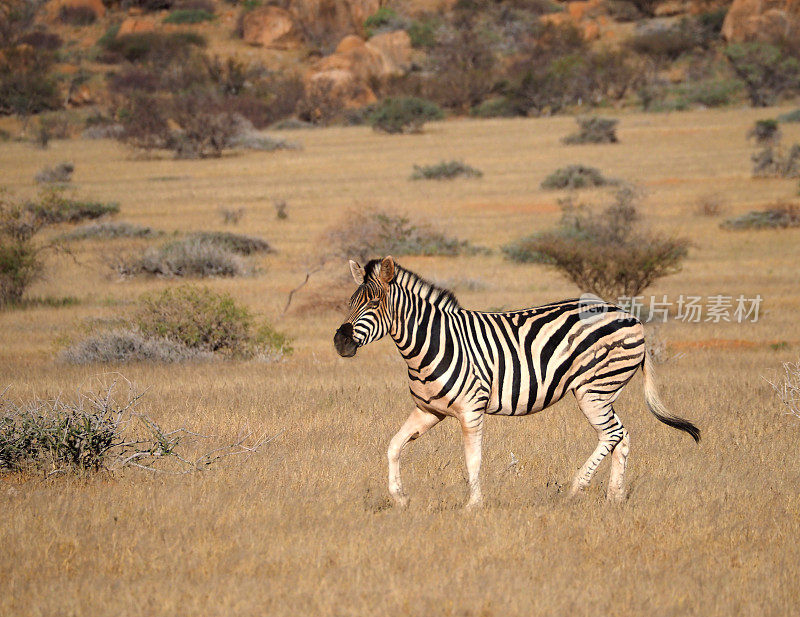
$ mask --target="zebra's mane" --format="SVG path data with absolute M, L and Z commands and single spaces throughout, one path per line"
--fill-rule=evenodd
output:
M 453 292 L 437 285 L 425 279 L 413 272 L 401 266 L 395 262 L 395 274 L 393 283 L 407 290 L 446 311 L 455 311 L 460 309 L 461 305 Z M 379 274 L 381 259 L 373 259 L 364 268 L 368 276 L 373 275 L 376 279 Z

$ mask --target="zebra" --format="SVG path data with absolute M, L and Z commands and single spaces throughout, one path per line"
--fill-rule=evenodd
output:
M 468 476 L 469 494 L 468 509 L 481 504 L 480 472 L 484 415 L 528 415 L 549 407 L 570 391 L 598 437 L 597 447 L 572 479 L 571 496 L 588 487 L 601 461 L 611 453 L 611 466 L 607 497 L 611 501 L 625 500 L 624 475 L 631 440 L 613 406 L 622 389 L 641 366 L 644 379 L 644 396 L 648 409 L 660 422 L 687 433 L 699 444 L 700 430 L 689 421 L 669 414 L 658 396 L 652 362 L 646 350 L 642 322 L 618 306 L 599 300 L 569 299 L 526 309 L 503 312 L 482 312 L 463 309 L 452 292 L 439 287 L 397 264 L 391 256 L 369 261 L 364 268 L 350 260 L 350 270 L 358 287 L 350 299 L 347 318 L 334 335 L 334 347 L 341 357 L 353 357 L 358 349 L 389 334 L 406 362 L 414 409 L 390 442 L 387 453 L 389 493 L 401 508 L 409 503 L 400 476 L 400 456 L 405 446 L 451 415 L 460 423 Z

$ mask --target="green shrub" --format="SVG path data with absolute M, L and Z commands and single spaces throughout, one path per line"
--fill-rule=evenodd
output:
M 507 97 L 498 97 L 488 99 L 473 107 L 470 111 L 470 116 L 481 118 L 506 117 L 514 117 L 524 115 L 524 110 L 520 110 L 514 102 Z
M 382 32 L 403 29 L 407 26 L 406 20 L 398 15 L 394 9 L 386 6 L 382 6 L 373 14 L 368 17 L 364 22 L 364 28 L 367 39 Z
M 444 115 L 441 109 L 435 104 L 429 101 L 414 97 L 402 97 L 400 98 L 388 98 L 381 102 L 369 116 L 369 120 L 374 130 L 391 134 L 420 132 L 425 122 L 442 119 Z
M 630 193 L 620 192 L 615 203 L 596 216 L 587 209 L 570 205 L 565 206 L 560 225 L 555 230 L 532 235 L 502 248 L 508 258 L 518 262 L 537 262 L 554 267 L 583 291 L 592 293 L 607 300 L 614 301 L 623 296 L 635 296 L 659 278 L 677 272 L 688 252 L 689 240 L 658 235 L 641 228 L 636 208 L 632 203 Z
M 545 189 L 576 189 L 603 186 L 616 183 L 615 181 L 605 178 L 600 171 L 595 168 L 582 165 L 583 164 L 574 164 L 557 170 L 551 174 L 541 183 L 541 187 Z
M 436 32 L 441 25 L 438 20 L 429 18 L 413 20 L 409 25 L 407 29 L 412 47 L 416 49 L 429 49 L 435 45 L 436 41 Z
M 249 255 L 259 253 L 272 253 L 274 251 L 267 241 L 257 237 L 229 232 L 218 232 L 197 232 L 189 235 L 189 239 L 212 245 L 232 252 L 241 255 Z
M 119 204 L 77 200 L 65 197 L 63 188 L 58 186 L 51 186 L 42 190 L 38 201 L 27 203 L 25 207 L 30 212 L 39 220 L 46 224 L 53 224 L 65 222 L 70 223 L 76 223 L 88 219 L 94 219 L 119 212 Z
M 778 122 L 785 123 L 795 123 L 800 122 L 800 107 L 790 112 L 785 113 L 778 116 Z
M 619 121 L 615 119 L 611 119 L 599 117 L 577 117 L 576 121 L 579 127 L 579 131 L 566 137 L 562 140 L 564 144 L 611 143 L 617 143 L 618 139 L 616 133 L 616 128 Z
M 262 353 L 277 352 L 287 354 L 291 352 L 289 339 L 266 324 L 258 326 L 249 310 L 245 307 L 238 305 L 230 295 L 216 293 L 207 288 L 186 285 L 143 296 L 139 308 L 134 317 L 134 322 L 144 336 L 148 338 L 155 337 L 177 342 L 191 349 L 237 358 L 250 358 Z
M 40 277 L 43 267 L 39 249 L 28 240 L 24 240 L 9 238 L 2 238 L 0 245 L 0 308 L 20 303 L 24 293 L 31 284 Z
M 450 237 L 428 225 L 412 221 L 408 216 L 375 209 L 349 212 L 340 223 L 327 231 L 323 239 L 324 249 L 327 257 L 354 259 L 365 262 L 376 255 L 432 255 L 453 256 L 463 254 L 473 254 L 482 250 L 466 241 Z
M 199 434 L 180 428 L 167 432 L 137 408 L 142 397 L 126 379 L 122 378 L 111 383 L 100 381 L 94 390 L 79 388 L 74 400 L 61 396 L 46 400 L 35 398 L 18 404 L 4 396 L 0 397 L 0 472 L 42 473 L 49 477 L 59 474 L 110 471 L 128 467 L 184 473 L 198 471 L 223 456 L 255 451 L 265 440 L 258 440 L 245 446 L 239 441 L 234 444 L 217 443 L 209 444 L 212 450 L 193 459 L 183 446 L 184 440 Z
M 473 178 L 480 178 L 484 174 L 479 170 L 468 165 L 460 161 L 453 160 L 451 161 L 443 161 L 437 164 L 422 166 L 414 165 L 414 171 L 411 177 L 412 180 L 433 179 L 439 180 L 452 179 L 459 177 Z
M 707 107 L 719 107 L 731 104 L 736 98 L 742 88 L 742 83 L 739 79 L 717 78 L 711 78 L 689 82 L 678 87 L 677 92 L 678 96 L 683 98 L 689 105 L 701 105 Z
M 102 239 L 107 240 L 121 238 L 150 238 L 158 236 L 162 233 L 148 227 L 120 221 L 121 222 L 107 222 L 91 223 L 77 228 L 62 235 L 61 238 L 68 241 L 92 239 Z
M 212 21 L 215 17 L 213 13 L 203 9 L 180 9 L 171 12 L 163 21 L 164 23 L 175 24 L 196 24 L 208 21 Z
M 776 45 L 760 42 L 735 43 L 726 47 L 724 51 L 732 69 L 745 84 L 752 106 L 762 107 L 772 105 L 784 94 L 796 93 L 800 87 L 800 61 L 795 54 Z
M 720 227 L 729 230 L 772 229 L 781 228 L 800 227 L 800 205 L 793 203 L 783 203 L 779 202 L 766 207 L 761 210 L 748 212 L 739 216 L 728 219 L 721 223 Z
M 782 138 L 777 119 L 761 119 L 756 121 L 748 132 L 747 137 L 752 139 L 758 144 L 763 145 L 776 143 Z

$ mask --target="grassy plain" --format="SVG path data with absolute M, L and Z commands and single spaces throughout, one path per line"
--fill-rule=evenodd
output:
M 389 137 L 364 128 L 334 128 L 288 134 L 305 146 L 302 151 L 238 154 L 210 161 L 137 160 L 114 142 L 57 141 L 45 152 L 17 142 L 0 144 L 0 182 L 22 196 L 34 193 L 33 176 L 41 166 L 72 160 L 79 195 L 121 203 L 120 219 L 172 232 L 222 228 L 219 207 L 247 209 L 238 231 L 260 235 L 273 243 L 278 253 L 261 258 L 256 276 L 207 283 L 231 294 L 295 337 L 295 353 L 281 364 L 241 363 L 70 367 L 54 362 L 55 339 L 73 334 L 85 319 L 119 317 L 143 291 L 176 283 L 157 279 L 119 280 L 106 264 L 121 252 L 139 250 L 152 241 L 76 242 L 73 257 L 53 256 L 31 296 L 77 296 L 81 303 L 63 308 L 37 307 L 0 313 L 0 383 L 15 397 L 69 395 L 82 380 L 105 371 L 118 370 L 148 392 L 141 407 L 165 426 L 231 436 L 244 424 L 279 436 L 255 456 L 182 477 L 135 471 L 84 478 L 0 477 L 0 615 L 344 615 L 494 616 L 517 615 L 791 615 L 800 603 L 800 421 L 784 413 L 762 376 L 774 377 L 782 362 L 797 359 L 800 348 L 800 230 L 731 232 L 719 230 L 720 218 L 695 215 L 697 200 L 714 193 L 731 216 L 797 194 L 797 181 L 751 179 L 747 130 L 756 118 L 775 116 L 776 109 L 621 115 L 618 145 L 564 146 L 558 140 L 573 130 L 572 118 L 459 121 L 430 124 L 423 135 Z M 760 294 L 764 299 L 759 323 L 666 323 L 657 334 L 669 342 L 672 358 L 659 366 L 662 398 L 674 412 L 698 423 L 705 437 L 698 448 L 684 435 L 657 423 L 645 410 L 638 376 L 616 405 L 633 438 L 628 476 L 631 497 L 618 507 L 604 502 L 607 462 L 590 491 L 570 502 L 562 490 L 594 447 L 595 438 L 571 397 L 534 418 L 488 420 L 483 473 L 486 507 L 476 513 L 461 511 L 466 492 L 459 431 L 447 421 L 406 450 L 403 469 L 412 505 L 402 513 L 391 508 L 385 486 L 385 447 L 410 410 L 403 362 L 388 339 L 363 350 L 351 361 L 337 357 L 330 340 L 343 315 L 332 308 L 350 293 L 345 264 L 330 264 L 297 293 L 288 313 L 280 315 L 288 294 L 316 261 L 323 231 L 353 209 L 376 206 L 426 219 L 455 235 L 495 250 L 489 256 L 400 258 L 402 264 L 452 287 L 467 308 L 523 307 L 578 294 L 578 290 L 542 265 L 515 265 L 501 258 L 499 245 L 557 222 L 559 193 L 540 190 L 541 179 L 558 167 L 581 162 L 646 188 L 644 212 L 655 229 L 690 237 L 694 244 L 684 270 L 646 291 L 659 296 Z M 484 171 L 484 178 L 449 182 L 409 182 L 413 164 L 430 164 L 457 158 Z M 285 198 L 290 217 L 277 221 L 272 203 Z M 786 125 L 785 141 L 800 140 L 800 125 Z M 581 197 L 598 202 L 605 194 L 590 190 Z

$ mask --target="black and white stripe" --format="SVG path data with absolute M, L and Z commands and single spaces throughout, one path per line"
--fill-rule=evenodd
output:
M 479 472 L 483 414 L 514 416 L 531 414 L 552 405 L 568 392 L 573 392 L 581 409 L 598 434 L 598 447 L 574 479 L 573 492 L 587 486 L 603 457 L 613 452 L 609 497 L 620 498 L 629 437 L 612 405 L 625 385 L 642 366 L 645 377 L 645 395 L 648 406 L 658 419 L 699 439 L 699 430 L 689 422 L 669 415 L 658 398 L 640 321 L 619 307 L 596 299 L 571 299 L 523 310 L 504 312 L 482 312 L 463 309 L 453 294 L 400 267 L 390 257 L 369 262 L 363 270 L 352 261 L 350 267 L 359 286 L 351 298 L 349 316 L 334 338 L 338 352 L 345 356 L 354 355 L 357 348 L 389 334 L 407 363 L 411 394 L 417 407 L 390 445 L 390 490 L 400 504 L 405 502 L 399 476 L 399 455 L 406 443 L 448 416 L 456 417 L 462 424 L 472 494 L 470 504 L 480 501 Z

